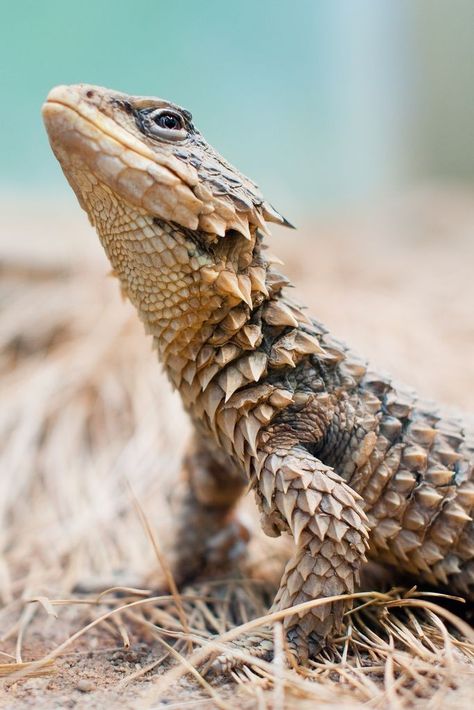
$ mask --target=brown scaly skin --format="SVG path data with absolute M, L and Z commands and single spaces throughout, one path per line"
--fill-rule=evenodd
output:
M 66 176 L 97 232 L 123 289 L 136 308 L 166 370 L 194 424 L 197 443 L 186 462 L 187 484 L 182 494 L 177 541 L 177 578 L 183 579 L 233 553 L 243 538 L 232 511 L 246 487 L 254 488 L 265 532 L 275 536 L 288 531 L 295 539 L 295 551 L 284 572 L 273 609 L 285 608 L 308 600 L 354 591 L 366 555 L 471 599 L 474 595 L 474 482 L 474 438 L 459 420 L 443 418 L 434 406 L 419 401 L 415 394 L 376 372 L 285 296 L 286 278 L 273 270 L 262 245 L 269 221 L 288 224 L 263 198 L 255 185 L 224 161 L 199 135 L 188 112 L 160 99 L 128 96 L 97 87 L 82 85 L 52 89 L 43 111 L 50 142 Z M 339 629 L 346 604 L 338 602 L 284 619 L 289 645 L 300 662 L 315 652 Z M 254 653 L 268 653 L 269 645 L 251 637 Z

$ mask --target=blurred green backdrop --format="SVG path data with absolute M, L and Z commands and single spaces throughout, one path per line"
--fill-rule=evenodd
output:
M 68 188 L 49 149 L 40 118 L 40 107 L 48 90 L 56 83 L 86 82 L 105 85 L 132 93 L 154 94 L 171 99 L 192 110 L 196 123 L 209 140 L 243 171 L 256 179 L 276 206 L 291 217 L 373 198 L 426 178 L 473 180 L 474 174 L 474 6 L 473 0 L 241 0 L 232 3 L 221 0 L 140 0 L 84 0 L 77 2 L 62 0 L 1 0 L 0 93 L 2 100 L 0 143 L 0 188 L 3 193 L 30 189 L 64 196 Z

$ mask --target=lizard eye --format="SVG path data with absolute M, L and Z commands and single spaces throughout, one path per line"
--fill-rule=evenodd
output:
M 146 114 L 146 127 L 152 135 L 169 141 L 177 141 L 185 139 L 187 134 L 183 117 L 176 111 L 169 109 L 157 109 Z
M 169 111 L 162 111 L 153 115 L 152 119 L 156 125 L 164 129 L 173 130 L 178 130 L 182 128 L 182 121 L 180 116 Z

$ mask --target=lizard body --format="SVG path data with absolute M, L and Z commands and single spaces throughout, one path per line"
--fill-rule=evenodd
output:
M 88 85 L 53 88 L 42 111 L 52 148 L 81 204 L 98 233 L 122 289 L 135 306 L 172 383 L 179 392 L 196 431 L 195 441 L 185 464 L 188 485 L 182 497 L 176 545 L 178 580 L 193 575 L 223 547 L 229 554 L 242 535 L 232 513 L 239 498 L 248 487 L 254 489 L 265 532 L 275 536 L 288 531 L 295 539 L 295 551 L 284 572 L 273 608 L 285 608 L 311 599 L 354 592 L 366 555 L 472 600 L 474 596 L 474 436 L 460 420 L 443 417 L 436 407 L 418 400 L 416 394 L 377 372 L 286 296 L 287 279 L 274 269 L 264 250 L 269 221 L 291 226 L 262 196 L 257 187 L 220 157 L 196 130 L 189 112 L 161 99 L 130 96 Z M 284 618 L 289 643 L 300 662 L 318 650 L 339 629 L 347 604 L 340 601 Z

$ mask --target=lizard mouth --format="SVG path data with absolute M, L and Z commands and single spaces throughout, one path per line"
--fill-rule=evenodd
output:
M 74 132 L 82 133 L 86 137 L 97 140 L 100 145 L 100 138 L 104 137 L 119 144 L 123 150 L 132 150 L 147 159 L 154 162 L 154 155 L 147 147 L 118 125 L 115 121 L 104 114 L 97 104 L 92 103 L 94 95 L 92 89 L 85 92 L 70 86 L 57 86 L 50 92 L 42 109 L 42 114 L 50 140 L 57 141 L 63 133 Z
M 98 133 L 104 137 L 116 142 L 123 150 L 129 150 L 151 162 L 159 165 L 175 174 L 177 178 L 190 186 L 197 185 L 198 179 L 196 174 L 171 155 L 162 150 L 158 152 L 151 149 L 142 141 L 137 138 L 128 130 L 119 125 L 115 119 L 105 113 L 104 109 L 108 107 L 110 113 L 110 104 L 118 104 L 113 94 L 107 94 L 108 101 L 102 97 L 98 99 L 99 92 L 103 93 L 107 90 L 87 85 L 57 86 L 50 91 L 42 108 L 43 117 L 50 139 L 63 129 L 71 129 L 74 124 L 79 131 L 82 123 L 89 126 L 89 136 L 91 128 L 95 128 Z M 109 152 L 118 153 L 117 145 L 114 150 L 109 147 Z M 99 147 L 106 149 L 107 145 L 99 143 Z M 87 136 L 87 132 L 82 125 L 83 131 Z M 67 111 L 71 112 L 67 119 Z

